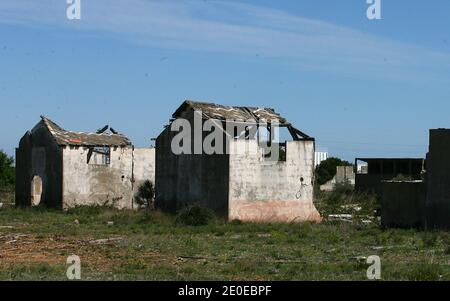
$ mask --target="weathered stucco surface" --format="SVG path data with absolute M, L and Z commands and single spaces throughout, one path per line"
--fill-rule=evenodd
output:
M 156 143 L 156 207 L 172 212 L 184 206 L 192 204 L 197 204 L 214 210 L 217 214 L 226 216 L 228 212 L 228 155 L 174 155 L 171 149 L 171 141 L 175 134 L 168 128 L 158 136 Z
M 63 151 L 63 196 L 64 194 L 63 207 L 66 208 L 73 207 L 77 205 L 107 205 L 119 208 L 132 208 L 132 149 L 127 147 L 125 148 L 111 148 L 111 163 L 108 165 L 95 165 L 87 164 L 87 156 L 90 149 L 82 147 L 66 147 Z
M 132 147 L 121 147 L 111 148 L 111 161 L 109 165 L 97 165 L 87 164 L 87 157 L 89 149 L 84 147 L 66 147 L 63 151 L 63 159 L 64 173 L 63 177 L 64 197 L 63 208 L 69 208 L 78 205 L 104 205 L 113 206 L 119 208 L 135 208 L 134 199 L 134 195 L 140 185 L 147 179 L 154 181 L 154 149 L 135 149 L 134 153 Z
M 94 133 L 80 133 L 66 131 L 47 118 L 41 116 L 41 121 L 30 131 L 23 136 L 16 151 L 16 205 L 21 206 L 41 205 L 54 208 L 68 208 L 80 205 L 107 205 L 119 208 L 136 208 L 133 197 L 139 188 L 146 180 L 155 181 L 155 148 L 134 148 L 126 136 L 120 134 Z M 110 158 L 108 154 L 108 145 L 110 150 Z
M 144 181 L 149 180 L 154 184 L 155 182 L 155 148 L 135 148 L 133 156 L 134 158 L 134 174 L 136 186 L 138 186 L 144 182 Z
M 320 221 L 320 216 L 313 203 L 314 140 L 309 137 L 300 141 L 287 142 L 287 162 L 268 162 L 263 155 L 263 149 L 259 147 L 256 139 L 236 139 L 232 136 L 224 136 L 224 154 L 209 155 L 205 153 L 194 155 L 185 154 L 175 155 L 170 148 L 173 137 L 178 133 L 170 131 L 170 124 L 159 136 L 156 141 L 156 207 L 173 212 L 186 205 L 196 203 L 214 210 L 219 214 L 227 216 L 230 220 L 235 219 L 251 221 Z M 172 117 L 187 119 L 191 126 L 191 141 L 194 141 L 194 110 L 183 104 Z M 202 113 L 203 121 L 223 117 L 234 110 L 214 106 L 206 115 Z M 202 132 L 203 136 L 201 142 L 205 137 L 205 132 Z
M 48 131 L 42 123 L 39 123 L 30 131 L 23 136 L 16 151 L 16 206 L 28 206 L 40 204 L 49 207 L 58 208 L 62 207 L 61 196 L 62 198 L 62 152 Z M 40 182 L 41 189 L 37 189 L 36 182 L 33 183 L 33 178 L 40 177 Z
M 256 140 L 236 140 L 231 142 L 231 148 L 229 174 L 229 219 L 235 219 L 253 221 L 320 221 L 320 216 L 313 203 L 314 145 L 314 141 L 287 141 L 286 162 L 279 162 L 267 161 L 261 154 L 257 154 L 258 148 Z

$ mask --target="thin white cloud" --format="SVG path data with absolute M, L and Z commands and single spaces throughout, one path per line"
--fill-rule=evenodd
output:
M 380 78 L 427 80 L 449 80 L 450 54 L 436 52 L 416 46 L 390 40 L 322 21 L 296 16 L 280 10 L 228 1 L 198 1 L 102 0 L 82 0 L 82 21 L 70 21 L 65 18 L 66 0 L 19 0 L 17 1 L 1 1 L 0 6 L 0 22 L 35 26 L 39 24 L 57 26 L 78 30 L 119 35 L 128 41 L 142 45 L 161 48 L 226 53 L 263 57 L 270 59 L 278 59 L 281 63 L 345 74 L 367 75 Z

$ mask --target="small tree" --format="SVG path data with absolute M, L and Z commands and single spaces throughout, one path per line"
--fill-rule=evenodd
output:
M 321 162 L 321 164 L 316 168 L 315 172 L 316 180 L 317 184 L 322 185 L 333 179 L 333 178 L 336 174 L 338 165 L 339 166 L 353 166 L 350 162 L 342 160 L 338 158 L 335 157 L 331 157 L 326 160 Z
M 153 183 L 151 181 L 147 180 L 138 188 L 138 191 L 135 197 L 135 202 L 139 205 L 146 208 L 150 208 L 153 207 L 153 203 L 155 194 L 155 191 Z
M 4 152 L 0 150 L 0 189 L 7 189 L 9 190 L 13 188 L 15 183 L 15 175 L 14 158 L 10 157 Z
M 179 211 L 176 217 L 175 224 L 182 226 L 202 226 L 207 225 L 215 221 L 216 217 L 214 212 L 210 209 L 201 206 L 197 204 L 195 204 L 183 208 Z

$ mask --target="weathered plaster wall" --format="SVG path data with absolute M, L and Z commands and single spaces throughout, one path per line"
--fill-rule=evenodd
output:
M 450 228 L 450 129 L 439 129 L 435 130 L 430 130 L 430 136 L 429 153 L 427 159 L 427 199 L 426 203 L 427 221 L 427 227 L 432 228 Z
M 342 184 L 347 183 L 351 185 L 354 185 L 355 183 L 355 178 L 354 167 L 352 166 L 337 166 L 336 175 L 336 183 L 338 183 Z
M 401 227 L 405 228 L 418 227 L 423 227 L 425 223 L 425 211 L 426 185 L 421 181 L 399 182 L 388 181 L 390 182 L 382 182 L 382 192 L 381 221 L 383 226 L 388 227 Z
M 176 211 L 177 207 L 177 192 L 176 192 L 178 180 L 178 168 L 177 159 L 170 149 L 171 140 L 174 136 L 167 127 L 158 137 L 156 141 L 156 153 L 155 188 L 155 206 L 161 209 L 171 211 Z
M 17 170 L 16 187 L 16 205 L 21 206 L 31 206 L 32 201 L 31 199 L 32 181 L 33 177 L 38 176 L 42 179 L 42 192 L 40 202 L 43 206 L 54 208 L 62 208 L 62 152 L 58 145 L 42 123 L 39 123 L 31 132 L 26 134 L 21 140 L 19 147 L 16 151 Z
M 155 182 L 155 148 L 135 148 L 133 156 L 134 162 L 134 176 L 136 183 L 138 186 L 144 182 L 144 181 L 149 180 L 154 184 Z
M 133 189 L 133 197 L 137 194 L 140 186 L 147 180 L 151 181 L 154 186 L 155 184 L 155 148 L 134 148 L 133 159 L 134 162 L 133 167 L 134 180 Z M 136 208 L 139 206 L 135 203 L 133 206 Z
M 16 167 L 15 196 L 15 202 L 16 206 L 31 206 L 31 163 L 31 152 L 32 148 L 31 133 L 27 132 L 20 141 L 19 146 L 16 150 Z
M 171 142 L 174 134 L 168 127 L 158 138 L 156 142 L 156 207 L 169 211 L 174 212 L 183 206 L 196 203 L 214 210 L 219 214 L 226 216 L 228 211 L 227 200 L 228 202 L 228 155 L 174 155 L 171 149 Z
M 287 141 L 287 147 L 286 162 L 276 162 L 266 161 L 261 154 L 256 154 L 258 148 L 256 140 L 234 140 L 231 144 L 229 175 L 229 219 L 256 221 L 320 221 L 320 216 L 313 203 L 314 145 L 314 141 Z
M 336 175 L 329 181 L 323 185 L 320 186 L 320 190 L 323 191 L 331 191 L 335 189 L 336 184 L 346 184 L 355 185 L 355 178 L 354 167 L 352 166 L 337 166 L 336 169 Z
M 65 147 L 63 151 L 63 159 L 64 167 L 63 172 L 64 208 L 69 208 L 78 205 L 108 205 L 120 208 L 133 208 L 132 171 L 133 153 L 131 147 L 119 148 L 111 148 L 111 163 L 108 165 L 93 165 L 87 164 L 87 157 L 89 149 L 82 147 Z

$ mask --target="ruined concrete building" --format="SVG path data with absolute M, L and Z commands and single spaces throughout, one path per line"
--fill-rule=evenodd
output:
M 135 208 L 134 196 L 139 186 L 146 180 L 154 181 L 154 162 L 155 150 L 151 148 L 135 148 L 126 136 L 117 133 L 114 129 L 110 129 L 111 133 L 106 133 L 108 126 L 95 133 L 82 133 L 66 131 L 46 117 L 41 117 L 41 121 L 30 131 L 26 133 L 20 141 L 20 145 L 16 150 L 16 205 L 21 206 L 34 206 L 42 204 L 47 207 L 60 208 L 68 208 L 80 205 L 107 205 L 119 208 Z
M 156 206 L 173 212 L 183 206 L 196 203 L 212 209 L 231 220 L 262 221 L 320 221 L 320 216 L 313 203 L 314 163 L 315 140 L 297 129 L 272 109 L 264 108 L 225 106 L 209 103 L 185 101 L 173 115 L 170 123 L 156 140 Z M 172 145 L 180 131 L 175 131 L 171 128 L 178 119 L 188 120 L 189 136 L 192 140 L 196 139 L 196 127 L 201 129 L 200 141 L 205 141 L 213 131 L 219 131 L 223 138 L 216 138 L 213 144 L 223 149 L 223 153 L 195 152 L 195 143 L 188 147 L 191 152 L 174 154 Z M 287 132 L 291 138 L 287 141 L 275 138 L 275 126 Z M 267 150 L 279 150 L 279 155 L 275 160 Z M 215 125 L 207 129 L 203 128 L 208 122 Z
M 382 214 L 382 222 L 384 226 L 415 227 L 419 227 L 429 229 L 439 228 L 440 229 L 450 229 L 450 129 L 430 129 L 429 150 L 426 161 L 426 170 L 422 174 L 422 180 L 396 181 L 388 181 L 383 183 Z
M 425 203 L 426 215 L 426 228 L 443 228 L 450 229 L 450 129 L 430 129 L 429 147 L 429 151 L 427 155 L 427 162 L 426 185 L 427 194 Z
M 422 171 L 425 169 L 426 161 L 424 158 L 355 158 L 355 166 L 358 166 L 360 161 L 366 163 L 367 165 L 356 173 L 355 182 L 355 190 L 359 192 L 365 192 L 374 193 L 380 195 L 382 194 L 382 182 L 392 180 L 398 177 L 407 178 L 411 180 L 420 180 Z

